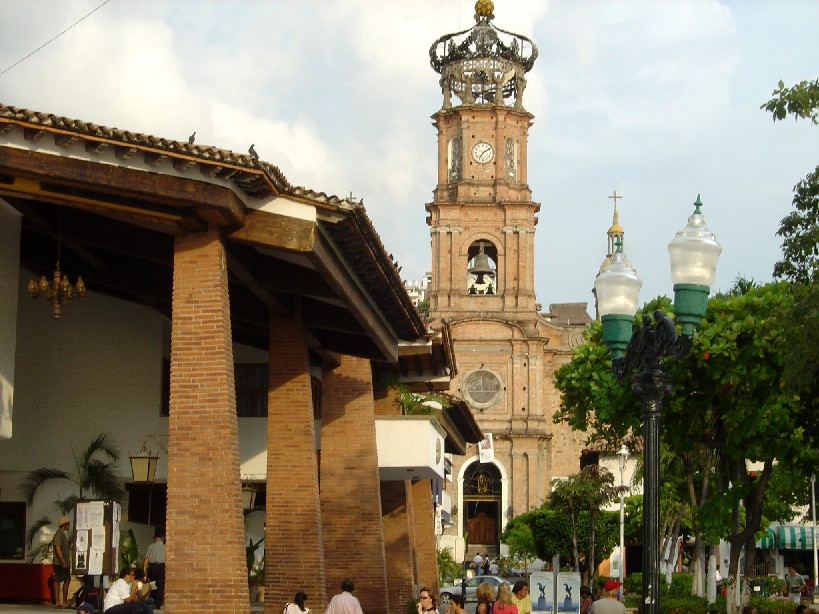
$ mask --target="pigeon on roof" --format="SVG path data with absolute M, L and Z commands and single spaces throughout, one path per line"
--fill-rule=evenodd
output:
M 249 148 L 248 152 L 254 159 L 258 160 L 259 156 L 255 149 L 254 144 L 251 144 L 250 148 Z
M 195 139 L 196 131 L 195 131 L 189 136 L 188 141 L 189 144 L 193 144 L 195 143 Z

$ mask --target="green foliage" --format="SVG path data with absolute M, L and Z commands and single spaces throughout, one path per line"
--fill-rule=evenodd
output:
M 668 598 L 677 598 L 690 596 L 692 584 L 692 575 L 685 573 L 674 573 L 672 576 L 672 580 L 670 586 L 664 582 L 661 582 L 660 591 L 661 596 L 665 596 Z
M 121 501 L 125 494 L 115 470 L 120 455 L 112 438 L 104 434 L 99 434 L 79 455 L 74 451 L 75 468 L 73 472 L 54 468 L 39 468 L 28 473 L 21 484 L 19 491 L 28 505 L 32 504 L 35 496 L 41 486 L 50 481 L 60 479 L 73 482 L 79 490 L 56 502 L 61 513 L 66 514 L 73 508 L 76 501 L 89 495 L 99 498 Z
M 450 407 L 452 403 L 445 397 L 432 393 L 424 393 L 424 394 L 412 392 L 407 385 L 399 381 L 398 375 L 388 375 L 384 377 L 384 384 L 391 390 L 395 391 L 398 395 L 397 403 L 399 404 L 403 415 L 433 415 L 440 419 L 440 412 Z M 442 409 L 431 406 L 438 403 Z
M 460 566 L 455 560 L 452 549 L 448 547 L 437 550 L 436 554 L 437 558 L 437 563 L 439 574 L 439 584 L 450 584 L 454 579 L 460 575 Z
M 571 532 L 571 520 L 565 513 L 544 507 L 511 518 L 500 538 L 505 544 L 508 534 L 521 524 L 529 525 L 533 535 L 536 555 L 542 560 L 550 560 L 555 555 L 559 555 L 562 560 L 566 560 L 573 555 Z M 602 511 L 595 515 L 595 539 L 598 551 L 606 554 L 619 544 L 619 512 Z M 590 517 L 588 512 L 582 510 L 577 517 L 577 528 L 578 550 L 590 552 Z
M 48 542 L 41 544 L 39 548 L 32 550 L 34 539 L 41 529 L 51 524 L 51 520 L 44 516 L 37 521 L 27 530 L 26 535 L 25 542 L 29 551 L 27 562 L 32 563 L 39 559 L 41 561 L 49 560 L 53 555 L 53 543 L 49 540 Z
M 515 524 L 510 530 L 504 532 L 502 541 L 509 546 L 510 557 L 514 562 L 519 563 L 523 566 L 526 573 L 528 573 L 528 567 L 530 563 L 537 555 L 537 549 L 533 532 L 529 524 Z
M 781 220 L 777 235 L 783 238 L 782 248 L 783 258 L 774 266 L 774 277 L 786 279 L 794 283 L 797 300 L 781 319 L 781 350 L 783 355 L 784 381 L 787 389 L 804 400 L 815 417 L 819 412 L 819 314 L 819 249 L 819 166 L 794 187 L 793 211 Z M 784 119 L 788 113 L 796 118 L 810 119 L 813 124 L 819 123 L 819 80 L 801 82 L 787 89 L 781 80 L 773 93 L 774 97 L 761 107 L 773 114 L 774 121 Z M 806 430 L 816 427 L 815 423 L 806 426 Z
M 789 88 L 784 86 L 784 82 L 780 80 L 776 89 L 772 93 L 773 98 L 759 107 L 772 113 L 773 121 L 782 120 L 789 114 L 793 115 L 795 119 L 801 118 L 810 120 L 815 124 L 819 124 L 819 117 L 816 112 L 819 105 L 819 80 L 811 81 L 802 81 Z
M 819 253 L 815 247 L 819 242 L 819 166 L 814 171 L 798 182 L 794 188 L 794 196 L 792 202 L 793 210 L 781 220 L 777 235 L 783 238 L 782 248 L 783 259 L 776 263 L 774 269 L 774 277 L 786 279 L 799 284 L 816 284 L 819 280 Z
M 642 588 L 642 572 L 636 572 L 634 573 L 629 573 L 624 579 L 624 584 L 623 588 L 624 594 L 641 594 Z
M 38 468 L 26 474 L 18 491 L 30 507 L 39 489 L 46 483 L 55 480 L 63 480 L 73 483 L 77 489 L 54 503 L 60 514 L 68 514 L 73 508 L 77 500 L 90 496 L 102 499 L 121 501 L 126 494 L 115 470 L 119 455 L 115 442 L 105 434 L 99 434 L 79 455 L 72 449 L 74 457 L 74 471 L 52 468 Z M 26 540 L 29 548 L 32 547 L 34 537 L 42 527 L 51 524 L 51 520 L 45 515 L 27 530 Z M 29 561 L 51 557 L 51 545 L 46 543 L 29 555 Z
M 693 531 L 703 529 L 709 542 L 721 536 L 740 543 L 744 524 L 734 525 L 734 518 L 742 518 L 739 507 L 745 504 L 748 528 L 756 532 L 763 526 L 764 519 L 783 515 L 782 505 L 769 505 L 765 493 L 772 481 L 774 458 L 785 484 L 793 487 L 817 464 L 819 413 L 812 405 L 815 395 L 805 400 L 788 388 L 784 375 L 783 320 L 794 304 L 794 292 L 788 283 L 775 283 L 757 287 L 746 283 L 739 293 L 710 298 L 707 313 L 694 337 L 690 353 L 685 358 L 666 361 L 665 368 L 671 377 L 672 392 L 664 401 L 660 449 L 680 461 L 664 464 L 661 473 L 661 509 L 670 511 L 682 500 L 694 504 L 687 519 Z M 639 433 L 639 400 L 628 388 L 627 382 L 612 382 L 610 361 L 600 339 L 599 324 L 588 327 L 585 345 L 574 349 L 571 362 L 558 369 L 556 383 L 561 392 L 561 406 L 554 419 L 567 421 L 575 429 L 595 432 L 595 441 L 615 449 L 629 431 Z M 764 469 L 755 480 L 749 478 L 745 469 L 745 460 L 762 461 Z M 645 306 L 643 310 L 670 309 L 669 299 L 659 298 Z M 794 498 L 781 491 L 779 501 L 788 503 Z
M 250 538 L 248 539 L 249 543 L 246 546 L 246 564 L 249 584 L 254 584 L 254 574 L 256 570 L 257 564 L 256 556 L 255 555 L 256 551 L 264 541 L 264 535 L 259 540 L 255 542 Z M 263 556 L 262 558 L 262 574 L 263 572 Z
M 706 598 L 689 595 L 682 597 L 668 598 L 666 599 L 660 598 L 659 609 L 660 614 L 702 614 L 712 611 Z
M 138 565 L 140 562 L 140 555 L 135 536 L 132 530 L 120 530 L 119 547 L 119 563 L 120 569 L 126 567 Z

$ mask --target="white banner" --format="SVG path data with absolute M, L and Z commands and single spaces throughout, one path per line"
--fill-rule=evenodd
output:
M 479 463 L 490 463 L 494 462 L 494 452 L 493 437 L 491 433 L 486 433 L 483 440 L 479 443 Z

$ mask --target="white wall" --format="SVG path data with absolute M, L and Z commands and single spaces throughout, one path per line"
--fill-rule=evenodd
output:
M 7 358 L 9 345 L 2 318 L 7 317 L 0 303 L 0 377 L 8 375 L 8 362 L 14 377 L 14 433 L 10 439 L 0 441 L 0 501 L 21 501 L 19 486 L 26 473 L 40 467 L 51 467 L 74 472 L 74 451 L 81 452 L 101 432 L 113 437 L 121 453 L 116 471 L 125 483 L 131 481 L 129 455 L 137 452 L 148 435 L 148 447 L 159 453 L 156 481 L 167 480 L 167 453 L 156 442 L 167 443 L 167 417 L 160 416 L 162 359 L 169 354 L 169 321 L 156 310 L 89 291 L 85 298 L 77 298 L 64 308 L 61 320 L 53 320 L 49 306 L 41 300 L 33 301 L 24 288 L 32 274 L 22 269 L 9 294 L 17 290 L 16 315 L 17 342 L 13 361 Z M 245 417 L 239 421 L 242 474 L 262 477 L 266 472 L 266 419 Z M 73 484 L 58 479 L 42 489 L 27 512 L 27 527 L 43 516 L 54 520 L 60 515 L 53 501 L 78 491 Z M 153 527 L 126 522 L 121 526 L 134 529 L 140 552 L 144 552 L 153 537 Z M 267 352 L 236 345 L 235 357 L 238 362 L 267 362 Z M 12 265 L 17 275 L 18 265 L 9 262 L 0 247 L 0 274 Z M 0 228 L 5 234 L 5 220 L 0 217 Z M 214 437 L 219 433 L 202 433 L 203 437 Z M 48 531 L 40 537 L 47 541 Z
M 21 215 L 6 202 L 0 198 L 0 439 L 8 439 L 12 434 L 13 403 L 17 317 L 18 287 L 17 280 L 17 273 L 19 266 Z

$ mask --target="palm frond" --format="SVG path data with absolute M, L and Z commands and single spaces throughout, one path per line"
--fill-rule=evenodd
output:
M 96 453 L 100 452 L 104 453 L 111 461 L 119 461 L 119 451 L 113 439 L 106 434 L 100 433 L 89 445 L 78 460 L 81 466 L 87 466 Z
M 34 538 L 40 530 L 42 528 L 51 524 L 51 520 L 47 516 L 43 516 L 38 520 L 27 530 L 25 539 L 28 550 L 32 548 Z
M 76 495 L 72 494 L 65 498 L 64 499 L 55 501 L 55 504 L 60 510 L 63 515 L 68 515 L 74 507 L 78 498 Z
M 73 475 L 62 470 L 51 468 L 39 468 L 28 473 L 23 480 L 19 488 L 19 492 L 25 499 L 27 505 L 31 505 L 36 494 L 40 487 L 46 482 L 53 479 L 65 479 L 77 483 Z
M 112 499 L 120 501 L 124 498 L 125 492 L 117 475 L 114 470 L 117 465 L 113 462 L 104 463 L 96 459 L 91 459 L 86 468 L 86 477 L 83 487 L 86 488 L 97 497 L 105 499 Z

